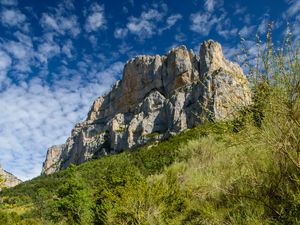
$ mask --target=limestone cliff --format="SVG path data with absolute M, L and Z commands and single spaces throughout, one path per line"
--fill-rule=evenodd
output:
M 1 187 L 13 187 L 21 183 L 22 181 L 12 174 L 6 171 L 0 166 L 0 176 L 2 181 L 3 179 L 3 183 L 1 183 L 1 185 L 0 189 L 1 191 Z
M 115 153 L 122 150 L 131 149 L 151 141 L 164 139 L 183 130 L 202 123 L 206 119 L 212 119 L 221 120 L 233 117 L 234 113 L 242 107 L 251 103 L 251 93 L 248 82 L 240 66 L 225 59 L 219 43 L 210 40 L 202 43 L 199 55 L 194 54 L 193 50 L 188 50 L 184 45 L 172 49 L 164 56 L 157 55 L 153 56 L 141 55 L 130 60 L 124 65 L 123 78 L 114 85 L 109 93 L 96 99 L 89 112 L 86 120 L 76 125 L 65 144 L 49 148 L 43 167 L 43 173 L 50 174 L 71 164 L 79 164 L 98 156 Z

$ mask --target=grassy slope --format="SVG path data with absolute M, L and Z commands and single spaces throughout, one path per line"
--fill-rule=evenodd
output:
M 131 181 L 146 180 L 154 175 L 161 174 L 170 166 L 180 161 L 185 160 L 180 152 L 181 146 L 185 146 L 192 140 L 199 140 L 199 138 L 204 137 L 213 132 L 223 132 L 222 126 L 217 127 L 217 125 L 207 124 L 184 132 L 178 135 L 160 143 L 153 143 L 130 152 L 125 152 L 115 155 L 104 157 L 100 159 L 87 162 L 75 168 L 77 174 L 88 187 L 88 192 L 93 194 L 97 193 L 98 189 L 105 187 L 109 190 L 117 189 L 121 186 L 122 188 Z M 16 212 L 21 215 L 28 209 L 28 211 L 32 210 L 32 205 L 36 200 L 37 196 L 40 191 L 45 192 L 47 197 L 43 196 L 40 198 L 51 198 L 56 195 L 60 186 L 65 183 L 68 178 L 68 170 L 64 170 L 49 176 L 41 176 L 29 181 L 23 183 L 14 188 L 5 190 L 1 195 L 4 199 L 5 204 L 2 205 L 2 209 L 7 212 Z
M 121 171 L 124 167 L 130 170 L 128 167 L 133 167 L 146 176 L 152 174 L 161 172 L 166 167 L 173 163 L 178 153 L 179 146 L 186 143 L 192 139 L 196 139 L 201 136 L 205 136 L 209 133 L 207 130 L 211 129 L 211 125 L 207 124 L 184 132 L 163 142 L 150 144 L 132 151 L 124 152 L 115 155 L 105 156 L 96 160 L 89 161 L 76 167 L 76 171 L 84 178 L 87 183 L 92 186 L 97 184 L 95 180 L 100 179 L 102 176 L 120 168 Z M 42 187 L 48 190 L 55 190 L 63 180 L 65 175 L 65 169 L 59 172 L 48 176 L 40 176 L 32 180 L 23 183 L 14 188 L 6 189 L 2 195 L 8 195 L 13 194 L 14 196 L 27 197 L 31 197 L 35 195 L 37 190 Z
M 280 160 L 274 151 L 262 138 L 260 129 L 253 126 L 246 126 L 236 133 L 236 126 L 240 127 L 240 123 L 228 123 L 208 124 L 186 131 L 168 140 L 152 146 L 147 146 L 132 152 L 125 152 L 85 163 L 72 169 L 75 171 L 74 178 L 85 184 L 86 192 L 92 196 L 91 202 L 101 199 L 101 204 L 97 203 L 98 210 L 105 213 L 97 218 L 108 224 L 219 224 L 224 223 L 241 224 L 279 223 L 286 220 L 289 216 L 285 211 L 289 208 L 288 199 L 298 193 L 293 183 L 290 190 L 283 190 L 288 187 L 286 177 L 282 178 L 279 166 Z M 10 198 L 11 204 L 5 204 L 4 211 L 8 212 L 8 208 L 16 211 L 20 210 L 20 221 L 36 218 L 36 224 L 48 224 L 47 220 L 57 221 L 53 224 L 57 224 L 60 219 L 45 215 L 56 208 L 44 209 L 38 202 L 56 201 L 54 197 L 58 195 L 58 190 L 69 178 L 68 169 L 49 176 L 41 176 L 2 193 L 5 198 Z M 44 217 L 43 222 L 37 218 L 41 217 L 32 206 L 33 202 L 36 208 L 42 208 Z M 93 214 L 97 211 L 95 204 L 91 206 Z M 289 165 L 295 176 L 293 165 Z M 27 224 L 33 224 L 32 220 Z
M 208 123 L 182 133 L 163 142 L 143 147 L 131 152 L 125 152 L 85 163 L 77 167 L 73 166 L 50 176 L 42 176 L 0 193 L 5 202 L 0 207 L 0 224 L 85 224 L 179 224 L 300 224 L 300 66 L 297 49 L 289 62 L 280 51 L 276 56 L 274 51 L 267 49 L 262 57 L 264 69 L 255 68 L 253 86 L 254 93 L 253 104 L 249 109 L 245 109 L 234 121 L 223 123 Z

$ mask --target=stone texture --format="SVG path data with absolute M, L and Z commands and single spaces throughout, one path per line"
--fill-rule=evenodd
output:
M 51 147 L 48 149 L 45 162 L 43 164 L 43 168 L 42 173 L 50 174 L 54 172 L 55 172 L 56 164 L 58 163 L 62 152 L 65 147 L 65 145 L 63 144 L 61 145 L 55 145 Z
M 6 187 L 8 188 L 13 187 L 21 183 L 22 181 L 12 174 L 6 171 L 0 166 L 0 175 L 1 179 L 5 180 L 4 181 L 1 185 L 2 187 Z M 1 191 L 1 187 L 0 189 Z
M 43 173 L 49 174 L 66 167 L 72 163 L 79 164 L 91 159 L 103 155 L 116 153 L 123 150 L 135 148 L 148 142 L 162 140 L 185 129 L 190 128 L 202 123 L 205 119 L 216 120 L 221 120 L 233 118 L 236 111 L 242 107 L 251 103 L 251 93 L 248 82 L 241 68 L 236 64 L 224 58 L 220 43 L 209 40 L 201 45 L 199 56 L 195 54 L 184 46 L 180 46 L 172 49 L 164 56 L 151 56 L 141 55 L 130 60 L 124 65 L 123 78 L 114 85 L 109 93 L 96 99 L 89 112 L 86 120 L 76 125 L 64 145 L 50 147 L 44 165 Z
M 221 68 L 224 70 L 236 75 L 243 77 L 243 72 L 240 66 L 237 64 L 228 60 L 224 57 L 220 43 L 216 42 L 213 41 L 213 40 L 209 40 L 202 43 L 200 49 L 200 73 L 203 75 L 210 74 L 215 71 L 216 71 Z
M 201 44 L 200 53 L 200 71 L 204 89 L 202 96 L 203 97 L 202 101 L 203 107 L 207 111 L 202 113 L 207 117 L 213 117 L 216 119 L 224 119 L 234 117 L 234 112 L 242 107 L 251 103 L 251 92 L 248 81 L 244 75 L 243 71 L 239 65 L 226 59 L 222 53 L 222 49 L 220 44 L 211 40 L 209 40 Z

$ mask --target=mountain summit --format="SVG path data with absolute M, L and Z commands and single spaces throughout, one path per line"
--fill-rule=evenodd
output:
M 79 164 L 93 158 L 134 148 L 152 141 L 164 140 L 174 134 L 202 123 L 206 120 L 222 120 L 232 118 L 237 110 L 251 103 L 251 91 L 247 80 L 240 66 L 226 59 L 223 55 L 221 45 L 215 41 L 209 40 L 202 43 L 199 55 L 194 54 L 193 50 L 188 50 L 184 45 L 172 49 L 164 56 L 155 55 L 155 56 L 142 55 L 129 60 L 124 67 L 122 80 L 116 82 L 109 93 L 96 99 L 93 104 L 85 121 L 76 124 L 65 144 L 49 147 L 42 173 L 50 174 L 66 167 L 71 164 Z

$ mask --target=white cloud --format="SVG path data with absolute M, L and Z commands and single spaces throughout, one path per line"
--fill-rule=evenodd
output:
M 49 12 L 42 13 L 42 16 L 40 20 L 40 23 L 45 32 L 51 33 L 57 36 L 62 35 L 69 35 L 74 38 L 78 36 L 80 34 L 81 30 L 78 20 L 78 17 L 75 15 L 74 10 L 75 8 L 72 0 L 64 0 L 55 8 L 50 8 Z
M 238 33 L 238 29 L 236 28 L 229 29 L 225 29 L 219 28 L 221 29 L 217 29 L 218 34 L 226 39 L 228 39 L 233 36 L 234 36 Z
M 238 4 L 234 6 L 236 7 L 235 8 L 234 15 L 240 15 L 244 14 L 247 10 L 248 9 L 244 6 L 242 6 Z
M 114 37 L 118 39 L 122 39 L 126 37 L 128 33 L 128 29 L 126 28 L 116 28 L 114 32 Z
M 85 25 L 85 28 L 87 32 L 97 31 L 97 30 L 105 28 L 106 21 L 104 11 L 104 7 L 98 4 L 95 4 L 91 6 L 89 11 L 90 11 L 89 15 L 87 17 Z
M 223 46 L 223 51 L 225 55 L 225 56 L 234 61 L 237 61 L 239 65 L 243 68 L 245 74 L 249 73 L 249 65 L 254 66 L 256 66 L 257 60 L 258 51 L 259 51 L 258 47 L 257 42 L 253 40 L 253 37 L 251 41 L 249 37 L 249 39 L 245 39 L 234 47 L 227 45 Z M 246 49 L 247 53 L 246 55 L 242 49 Z
M 69 58 L 72 58 L 73 57 L 73 53 L 72 53 L 74 49 L 73 44 L 71 40 L 67 40 L 63 46 L 62 48 L 62 52 Z
M 19 26 L 23 23 L 25 22 L 26 18 L 27 17 L 18 10 L 14 9 L 3 9 L 0 14 L 1 22 L 3 25 L 8 26 Z
M 214 24 L 209 24 L 210 14 L 204 13 L 195 13 L 190 16 L 191 22 L 192 20 L 192 24 L 190 27 L 191 30 L 200 34 L 204 35 L 208 35 L 210 31 L 211 27 Z
M 300 15 L 297 15 L 295 19 L 296 22 L 292 25 L 293 35 L 294 35 L 296 40 L 295 41 L 300 39 Z
M 86 27 L 85 27 L 88 32 L 95 31 L 104 26 L 105 22 L 105 19 L 103 13 L 99 12 L 96 12 L 94 13 L 87 18 Z
M 0 71 L 6 71 L 10 68 L 12 61 L 8 54 L 7 55 L 4 51 L 0 51 Z
M 140 16 L 141 17 L 130 17 L 128 22 L 126 26 L 129 32 L 139 37 L 140 41 L 147 38 L 151 38 L 154 34 L 156 34 L 157 27 L 157 23 L 160 22 L 165 15 L 165 9 L 160 10 L 153 8 L 147 11 L 143 11 Z
M 174 14 L 170 16 L 169 16 L 166 21 L 166 25 L 163 27 L 159 29 L 158 33 L 160 34 L 166 30 L 170 29 L 171 28 L 181 19 L 182 19 L 182 15 L 180 14 Z
M 27 56 L 28 50 L 24 45 L 17 42 L 11 41 L 9 42 L 7 42 L 4 46 L 4 48 L 16 58 L 19 59 L 23 59 Z
M 60 30 L 65 30 L 66 32 L 70 31 L 73 37 L 77 36 L 80 32 L 80 27 L 77 20 L 77 16 L 72 15 L 67 18 L 60 18 L 59 23 L 61 24 L 60 26 Z
M 249 14 L 245 14 L 244 17 L 240 17 L 240 19 L 239 19 L 242 23 L 247 24 L 249 24 L 249 26 L 252 22 L 253 15 Z
M 9 40 L 2 39 L 0 43 L 0 48 L 4 49 L 10 56 L 12 62 L 11 69 L 13 72 L 9 75 L 13 76 L 10 78 L 16 78 L 17 80 L 21 80 L 27 78 L 30 74 L 27 72 L 32 72 L 31 66 L 35 65 L 36 57 L 36 51 L 35 51 L 31 37 L 18 31 L 14 33 L 13 34 L 11 39 Z
M 128 23 L 127 21 L 126 27 L 117 27 L 114 32 L 114 37 L 120 39 L 124 39 L 129 34 L 135 35 L 142 41 L 145 39 L 153 37 L 156 34 L 160 34 L 164 31 L 169 29 L 175 25 L 181 18 L 182 20 L 182 15 L 178 13 L 169 16 L 164 20 L 163 20 L 167 14 L 168 8 L 166 4 L 152 4 L 152 8 L 149 8 L 142 11 L 139 17 L 132 16 L 128 18 Z
M 31 72 L 31 64 L 35 54 L 32 46 L 26 44 L 19 41 L 8 41 L 2 44 L 2 48 L 6 50 L 12 57 L 14 62 L 12 68 L 15 72 L 16 70 L 18 72 L 13 74 L 18 74 L 19 79 L 20 78 L 22 77 L 19 72 Z
M 222 48 L 224 54 L 226 58 L 230 59 L 231 60 L 235 61 L 237 54 L 240 53 L 240 49 L 239 51 L 238 47 L 235 47 L 227 45 L 223 45 Z
M 33 47 L 33 43 L 31 37 L 27 35 L 22 33 L 19 31 L 18 31 L 14 33 L 15 38 L 22 44 L 26 46 L 27 47 L 31 47 L 31 48 Z
M 41 21 L 42 26 L 51 29 L 58 31 L 59 31 L 59 27 L 57 22 L 55 18 L 50 15 L 49 15 L 45 13 L 43 13 Z
M 223 6 L 223 0 L 205 0 L 204 5 L 205 9 L 210 12 L 213 12 L 217 6 L 219 8 Z
M 258 32 L 261 34 L 265 34 L 267 31 L 269 20 L 268 18 L 263 18 L 261 21 L 261 22 L 258 27 Z
M 286 0 L 286 1 L 289 5 L 288 9 L 284 12 L 282 14 L 283 18 L 287 21 L 288 29 L 286 26 L 285 33 L 282 33 L 283 37 L 287 35 L 287 33 L 291 33 L 293 38 L 295 42 L 299 41 L 300 37 L 300 0 Z M 277 21 L 277 24 L 275 21 L 275 26 L 280 26 L 280 22 Z M 286 31 L 289 30 L 288 32 Z
M 39 38 L 35 43 L 37 45 L 36 50 L 34 53 L 34 57 L 38 60 L 35 63 L 39 68 L 41 70 L 45 69 L 45 65 L 47 67 L 49 60 L 56 56 L 61 57 L 65 55 L 65 56 L 69 57 L 70 56 L 68 50 L 72 51 L 72 48 L 70 44 L 70 39 L 64 40 L 63 41 L 57 38 L 57 33 L 55 32 L 47 32 L 49 33 L 44 33 L 44 35 Z M 62 58 L 61 62 L 63 63 L 65 62 L 63 58 Z M 48 72 L 49 71 L 45 71 L 45 77 Z M 61 55 L 62 52 L 64 55 Z
M 38 175 L 41 171 L 42 162 L 44 161 L 47 148 L 55 144 L 64 143 L 69 135 L 74 124 L 85 118 L 93 100 L 98 96 L 109 90 L 111 86 L 115 81 L 115 76 L 122 74 L 123 63 L 116 62 L 102 72 L 94 71 L 90 65 L 86 65 L 94 72 L 90 75 L 95 79 L 90 83 L 83 82 L 80 75 L 68 74 L 75 79 L 69 80 L 65 79 L 59 80 L 52 87 L 46 86 L 41 79 L 35 78 L 26 83 L 24 82 L 19 85 L 11 85 L 4 91 L 0 92 L 0 152 L 1 156 L 0 163 L 7 169 L 22 179 L 28 179 Z M 7 69 L 8 63 L 2 67 Z
M 175 35 L 175 40 L 178 42 L 182 42 L 186 40 L 186 35 L 183 33 L 181 32 Z
M 141 17 L 139 17 L 143 20 L 152 20 L 159 21 L 163 18 L 164 14 L 165 13 L 160 12 L 156 9 L 150 9 L 147 11 L 145 11 L 141 13 Z
M 129 53 L 130 55 L 130 51 L 131 51 L 133 47 L 124 42 L 118 46 L 118 51 L 122 54 L 128 53 L 127 54 Z
M 291 0 L 290 3 L 290 5 L 286 12 L 288 17 L 292 17 L 298 14 L 300 10 L 300 0 Z
M 80 27 L 78 23 L 78 19 L 77 17 L 73 15 L 69 16 L 64 16 L 58 13 L 54 15 L 43 13 L 41 20 L 41 24 L 43 28 L 44 28 L 48 31 L 54 31 L 59 34 L 63 35 L 67 34 L 71 34 L 74 38 L 75 37 L 80 33 Z
M 130 17 L 128 22 L 127 25 L 128 30 L 133 34 L 134 34 L 140 37 L 141 39 L 148 38 L 152 37 L 155 33 L 156 27 L 156 22 L 161 20 L 164 14 L 159 12 L 155 9 L 150 9 L 150 10 L 143 12 L 139 18 L 134 17 Z
M 254 32 L 255 34 L 255 30 L 256 26 L 254 25 L 252 26 L 245 26 L 239 31 L 239 35 L 243 37 L 244 38 L 249 37 L 251 34 L 252 36 Z
M 218 18 L 215 16 L 209 13 L 203 13 L 199 12 L 197 13 L 191 14 L 190 19 L 192 22 L 191 26 L 190 24 L 190 29 L 195 32 L 201 34 L 199 35 L 207 36 L 210 32 L 213 26 L 219 22 L 220 20 L 220 18 Z
M 132 17 L 134 18 L 131 18 L 129 23 L 127 25 L 128 30 L 133 34 L 134 34 L 140 37 L 140 39 L 143 39 L 152 37 L 155 33 L 155 28 L 156 28 L 155 24 L 147 20 L 142 20 Z
M 48 60 L 57 55 L 61 52 L 61 48 L 57 42 L 55 40 L 55 33 L 45 33 L 43 37 L 41 37 L 40 42 L 40 43 L 37 48 L 36 55 L 36 56 L 41 63 L 48 63 Z
M 236 37 L 237 33 L 238 33 L 238 29 L 233 26 L 230 18 L 226 17 L 226 13 L 224 13 L 219 16 L 218 21 L 216 24 L 216 32 L 221 36 L 226 39 L 233 38 L 231 37 Z
M 98 37 L 97 39 L 96 35 L 90 35 L 89 34 L 88 39 L 94 48 L 95 47 L 96 47 L 98 43 Z
M 0 0 L 0 4 L 7 6 L 14 6 L 18 5 L 18 1 L 16 0 Z
M 56 42 L 52 41 L 45 41 L 38 46 L 38 51 L 37 56 L 41 62 L 46 63 L 49 61 L 47 60 L 59 54 L 61 49 L 60 48 L 60 47 Z
M 171 27 L 175 25 L 178 20 L 182 19 L 182 15 L 178 14 L 176 14 L 169 16 L 167 19 L 167 23 L 168 27 Z

